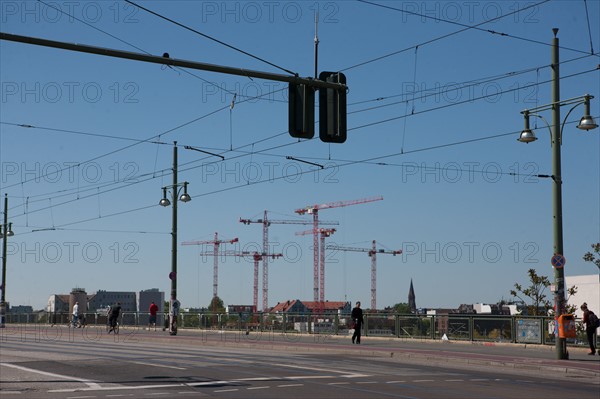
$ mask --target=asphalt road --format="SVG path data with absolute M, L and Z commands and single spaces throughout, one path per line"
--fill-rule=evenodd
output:
M 571 351 L 572 361 L 555 361 L 550 347 L 538 350 L 509 345 L 478 346 L 380 340 L 365 338 L 362 345 L 351 345 L 346 338 L 305 336 L 284 338 L 278 335 L 206 334 L 184 331 L 173 337 L 159 331 L 122 330 L 119 336 L 107 335 L 105 331 L 92 329 L 71 330 L 63 327 L 45 330 L 23 329 L 4 330 L 0 336 L 0 398 L 60 398 L 81 399 L 104 398 L 150 398 L 154 397 L 195 398 L 211 397 L 226 398 L 386 398 L 574 398 L 583 399 L 600 397 L 600 356 L 586 356 L 584 352 Z

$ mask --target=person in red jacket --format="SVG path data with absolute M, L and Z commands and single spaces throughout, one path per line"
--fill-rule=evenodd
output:
M 155 303 L 156 302 L 152 302 L 149 308 L 149 320 L 148 329 L 149 331 L 152 325 L 154 326 L 154 331 L 156 331 L 156 321 L 157 317 L 158 307 Z
M 580 307 L 583 312 L 583 317 L 582 322 L 586 328 L 586 333 L 590 349 L 589 355 L 595 355 L 596 349 L 594 344 L 595 334 L 597 327 L 596 325 L 592 325 L 592 321 L 591 320 L 594 313 L 588 309 L 587 303 L 584 302 Z M 598 352 L 600 355 L 600 350 Z

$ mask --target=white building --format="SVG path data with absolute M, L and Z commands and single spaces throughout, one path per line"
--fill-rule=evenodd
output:
M 583 318 L 583 313 L 580 308 L 580 305 L 584 302 L 588 303 L 588 308 L 598 315 L 600 315 L 600 274 L 595 274 L 593 275 L 565 276 L 565 287 L 568 288 L 573 286 L 577 286 L 577 293 L 568 299 L 569 304 L 577 306 L 577 310 L 575 313 L 577 318 Z

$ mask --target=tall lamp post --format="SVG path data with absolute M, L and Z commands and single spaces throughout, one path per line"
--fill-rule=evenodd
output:
M 177 155 L 177 143 L 175 140 L 173 150 L 173 184 L 168 186 L 162 187 L 163 193 L 163 197 L 158 204 L 165 207 L 172 205 L 172 246 L 171 269 L 169 276 L 171 283 L 169 322 L 169 335 L 177 335 L 177 330 L 176 320 L 179 310 L 179 306 L 177 300 L 177 201 L 188 202 L 192 199 L 187 192 L 188 182 L 177 183 L 177 170 L 178 166 Z M 171 202 L 167 197 L 167 191 L 171 190 Z M 183 192 L 180 196 L 181 189 L 183 189 Z M 173 306 L 177 307 L 175 310 Z
M 7 238 L 14 235 L 12 228 L 12 223 L 8 223 L 8 199 L 7 194 L 5 194 L 4 203 L 4 213 L 3 224 L 0 225 L 0 239 L 2 239 L 2 280 L 0 300 L 0 328 L 5 328 L 5 319 L 7 311 L 7 307 L 5 294 L 6 288 L 6 274 L 7 252 Z
M 559 52 L 559 41 L 557 37 L 558 29 L 553 29 L 554 36 L 551 49 L 552 87 L 552 103 L 523 111 L 525 127 L 517 141 L 528 143 L 538 140 L 529 125 L 529 117 L 534 116 L 542 119 L 550 131 L 552 154 L 552 179 L 554 183 L 552 188 L 553 206 L 554 254 L 553 259 L 555 287 L 554 295 L 555 307 L 555 325 L 558 326 L 559 317 L 564 314 L 565 308 L 564 255 L 563 247 L 562 202 L 561 150 L 563 129 L 570 114 L 575 108 L 582 104 L 584 105 L 584 115 L 577 126 L 579 129 L 587 131 L 598 127 L 590 113 L 590 100 L 594 97 L 587 94 L 583 96 L 561 101 L 560 97 Z M 566 338 L 555 337 L 557 359 L 568 359 L 568 354 L 566 346 Z M 538 112 L 552 110 L 552 124 L 548 123 Z M 565 118 L 561 124 L 560 107 L 567 105 L 572 105 Z

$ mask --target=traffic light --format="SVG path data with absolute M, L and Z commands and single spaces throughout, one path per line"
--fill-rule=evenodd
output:
M 289 132 L 292 137 L 299 138 L 310 139 L 314 137 L 315 110 L 315 96 L 314 89 L 303 84 L 289 83 Z
M 319 88 L 319 133 L 321 141 L 333 143 L 342 143 L 346 141 L 347 136 L 346 89 L 341 89 Z M 333 83 L 346 84 L 346 79 L 345 75 L 339 72 L 321 72 L 319 75 L 319 80 Z

